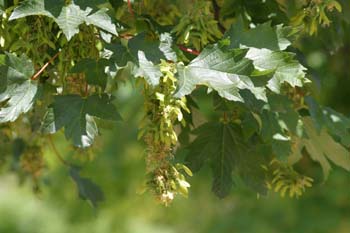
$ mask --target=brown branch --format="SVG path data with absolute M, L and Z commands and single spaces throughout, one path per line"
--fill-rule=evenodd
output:
M 44 66 L 42 66 L 40 70 L 31 77 L 31 80 L 36 80 L 43 72 L 49 65 L 51 63 L 57 58 L 60 53 L 61 52 L 57 52 Z
M 215 19 L 218 23 L 219 30 L 224 34 L 226 30 L 224 26 L 220 23 L 220 8 L 216 1 L 217 0 L 212 0 L 212 3 L 214 11 L 214 17 Z
M 200 53 L 200 51 L 188 48 L 182 45 L 178 45 L 179 49 L 188 53 L 195 55 L 199 55 Z
M 132 8 L 131 0 L 129 0 L 127 1 L 129 13 L 134 17 L 134 12 Z
M 127 34 L 120 34 L 119 36 L 120 38 L 128 40 L 133 38 L 134 35 L 132 34 L 125 33 Z

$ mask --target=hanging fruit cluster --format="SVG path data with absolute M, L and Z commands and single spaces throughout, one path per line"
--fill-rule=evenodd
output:
M 272 190 L 279 193 L 283 197 L 288 193 L 291 198 L 295 197 L 297 198 L 301 196 L 305 192 L 306 188 L 311 187 L 313 182 L 313 179 L 307 176 L 301 174 L 294 170 L 292 166 L 283 163 L 276 160 L 272 160 L 269 166 L 263 168 L 269 173 L 270 177 L 267 182 L 268 189 Z
M 147 186 L 155 195 L 157 200 L 167 205 L 173 200 L 175 195 L 180 194 L 187 196 L 189 184 L 187 182 L 184 174 L 179 171 L 184 171 L 188 175 L 192 175 L 190 170 L 183 164 L 172 165 L 172 160 L 174 159 L 173 152 L 178 140 L 175 130 L 176 123 L 185 124 L 182 111 L 190 112 L 186 105 L 186 98 L 177 99 L 173 97 L 176 87 L 176 79 L 174 75 L 176 72 L 176 68 L 175 64 L 164 61 L 160 63 L 160 69 L 163 75 L 158 86 L 152 87 L 145 83 L 144 93 L 145 101 L 145 109 L 146 115 L 141 124 L 141 129 L 139 137 L 143 137 L 147 145 L 147 156 L 146 160 L 148 176 Z
M 332 0 L 309 0 L 304 2 L 305 7 L 301 10 L 293 17 L 291 19 L 291 24 L 294 26 L 298 26 L 303 25 L 305 31 L 312 35 L 317 33 L 318 29 L 318 25 L 325 26 L 329 26 L 331 22 L 327 14 L 335 9 L 336 11 L 341 12 L 342 8 L 338 1 Z

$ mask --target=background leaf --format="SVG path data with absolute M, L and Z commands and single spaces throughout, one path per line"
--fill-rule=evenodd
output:
M 72 140 L 75 146 L 82 147 L 90 147 L 98 133 L 98 130 L 95 122 L 93 116 L 103 119 L 116 121 L 121 119 L 121 118 L 115 107 L 111 104 L 111 100 L 108 96 L 104 95 L 101 97 L 93 95 L 85 99 L 77 95 L 67 95 L 63 96 L 56 96 L 53 103 L 46 116 L 43 125 L 43 132 L 52 134 L 63 128 L 65 129 L 65 135 L 68 140 Z
M 98 203 L 104 201 L 104 195 L 100 188 L 94 183 L 89 179 L 80 176 L 80 168 L 76 167 L 70 167 L 69 173 L 72 179 L 75 183 L 78 189 L 80 199 L 87 200 L 94 208 L 98 208 Z

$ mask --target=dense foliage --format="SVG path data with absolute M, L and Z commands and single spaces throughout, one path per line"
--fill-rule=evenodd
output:
M 43 145 L 49 143 L 77 186 L 80 197 L 87 200 L 95 207 L 103 198 L 103 193 L 95 183 L 80 175 L 80 167 L 62 157 L 51 136 L 63 130 L 66 139 L 74 145 L 77 155 L 92 147 L 102 128 L 107 128 L 123 119 L 115 104 L 115 95 L 124 84 L 129 82 L 142 93 L 144 104 L 143 110 L 144 117 L 139 124 L 139 138 L 146 143 L 146 173 L 145 190 L 151 191 L 159 201 L 168 205 L 178 193 L 187 197 L 189 185 L 187 178 L 208 164 L 213 174 L 212 190 L 219 197 L 227 196 L 235 182 L 242 182 L 260 195 L 270 190 L 298 198 L 315 181 L 307 168 L 310 159 L 320 164 L 326 180 L 333 164 L 350 171 L 350 119 L 337 111 L 319 104 L 298 47 L 299 39 L 318 34 L 321 27 L 331 26 L 325 30 L 331 31 L 345 20 L 339 15 L 342 10 L 341 4 L 335 0 L 253 1 L 222 0 L 172 1 L 145 0 L 141 1 L 97 0 L 86 1 L 40 0 L 8 1 L 0 0 L 0 140 L 2 170 L 16 170 L 22 178 L 31 178 L 36 191 L 40 191 L 42 170 L 46 169 L 42 151 Z M 203 102 L 210 103 L 210 117 L 201 107 Z M 180 159 L 180 154 L 186 154 L 184 160 Z M 330 24 L 333 17 L 335 25 Z

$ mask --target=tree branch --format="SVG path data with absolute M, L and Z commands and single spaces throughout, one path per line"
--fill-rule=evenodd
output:
M 182 45 L 178 45 L 179 49 L 188 53 L 195 55 L 199 55 L 200 53 L 201 52 L 193 49 L 191 49 L 186 47 Z
M 131 0 L 129 0 L 127 1 L 129 13 L 134 17 L 134 12 L 132 8 Z
M 212 3 L 214 11 L 214 17 L 218 24 L 219 30 L 224 34 L 226 30 L 224 26 L 220 23 L 220 8 L 216 1 L 217 0 L 212 0 Z
M 60 162 L 66 166 L 70 167 L 71 165 L 64 159 L 63 158 L 60 154 L 55 145 L 55 143 L 54 143 L 51 135 L 48 135 L 48 140 L 51 147 L 54 153 Z
M 49 65 L 51 63 L 57 58 L 60 53 L 61 52 L 57 52 L 42 68 L 35 74 L 31 77 L 31 80 L 36 80 Z

